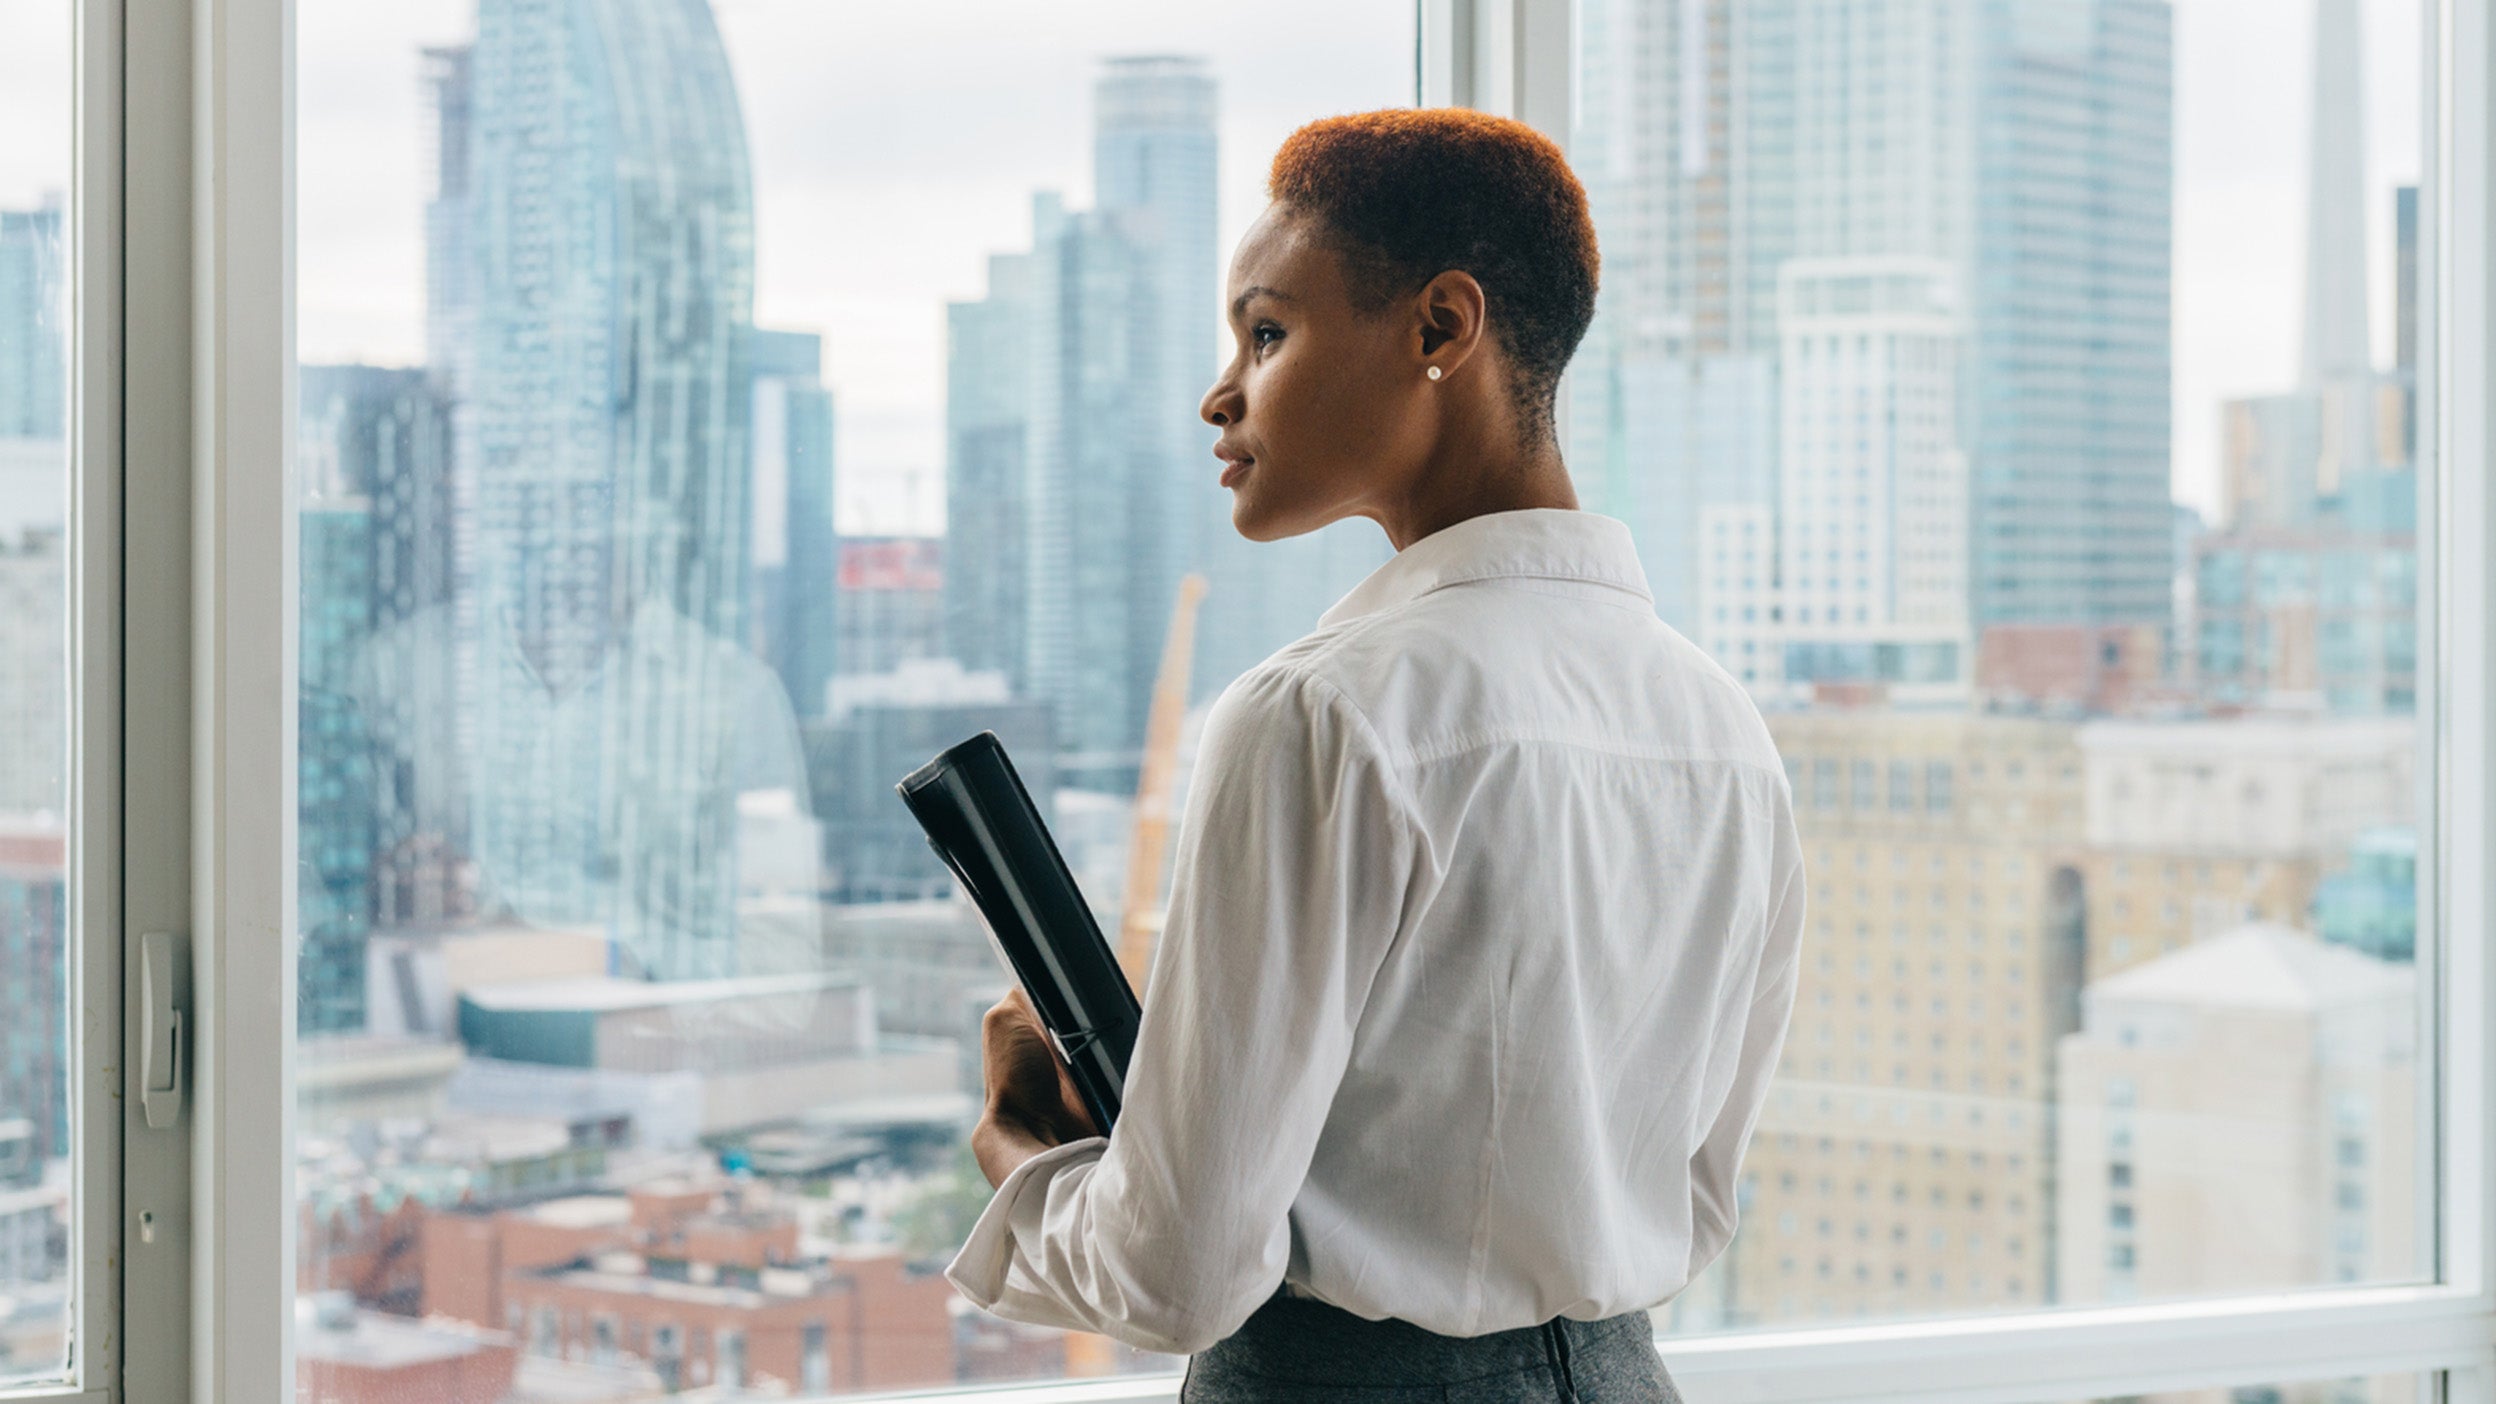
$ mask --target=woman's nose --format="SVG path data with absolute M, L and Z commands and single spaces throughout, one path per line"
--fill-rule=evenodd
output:
M 1200 404 L 1200 417 L 1206 422 L 1216 427 L 1226 427 L 1238 418 L 1235 389 L 1227 376 L 1217 382 L 1208 390 Z

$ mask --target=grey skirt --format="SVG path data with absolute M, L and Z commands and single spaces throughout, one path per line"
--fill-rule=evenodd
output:
M 1509 1404 L 1526 1401 L 1572 1404 L 1681 1404 L 1654 1344 L 1652 1319 L 1642 1310 L 1590 1322 L 1567 1319 L 1470 1338 L 1443 1336 L 1396 1318 L 1374 1322 L 1313 1299 L 1277 1295 L 1252 1315 L 1239 1331 L 1190 1359 L 1179 1398 L 1183 1404 L 1314 1404 L 1318 1401 L 1352 1400 L 1362 1404 Z

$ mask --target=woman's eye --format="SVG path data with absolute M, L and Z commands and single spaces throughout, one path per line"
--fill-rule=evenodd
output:
M 1251 333 L 1252 344 L 1260 351 L 1266 348 L 1275 340 L 1279 340 L 1282 334 L 1281 329 L 1269 324 L 1257 326 Z

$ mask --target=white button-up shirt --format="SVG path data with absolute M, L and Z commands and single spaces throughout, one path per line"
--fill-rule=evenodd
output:
M 1787 781 L 1765 725 L 1740 685 L 1657 616 L 1626 526 L 1586 511 L 1533 509 L 1473 517 L 1407 546 L 1328 611 L 1317 629 L 1234 682 L 1211 708 L 1186 802 L 1166 923 L 1152 960 L 1122 1114 L 1112 1135 L 1062 1144 L 1020 1165 L 1000 1187 L 947 1274 L 972 1301 L 1009 1318 L 1102 1333 L 1148 1349 L 1191 1354 L 1230 1334 L 1282 1284 L 1371 1319 L 1393 1316 L 1456 1337 L 1645 1308 L 1668 1301 L 1724 1249 L 1736 1225 L 1735 1182 L 1793 1007 L 1805 888 Z

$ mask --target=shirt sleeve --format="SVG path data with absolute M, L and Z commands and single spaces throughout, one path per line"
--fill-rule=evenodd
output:
M 1101 1333 L 1146 1349 L 1189 1355 L 1232 1333 L 1281 1283 L 1289 1256 L 1288 1212 L 1302 1186 L 1352 1047 L 1353 1032 L 1387 948 L 1401 927 L 1415 832 L 1408 805 L 1367 721 L 1326 682 L 1268 667 L 1240 678 L 1212 708 L 1187 799 L 1166 920 L 1151 965 L 1124 1105 L 1113 1135 L 1060 1145 L 1016 1168 L 982 1214 L 947 1275 L 972 1302 L 1012 1319 Z
M 1763 1108 L 1789 1028 L 1798 981 L 1800 940 L 1805 928 L 1807 889 L 1790 803 L 1781 784 L 1774 807 L 1770 870 L 1773 891 L 1760 961 L 1744 1011 L 1736 1064 L 1726 1100 L 1690 1162 L 1693 1207 L 1691 1249 L 1685 1281 L 1693 1280 L 1727 1247 L 1738 1225 L 1737 1188 L 1741 1162 Z

